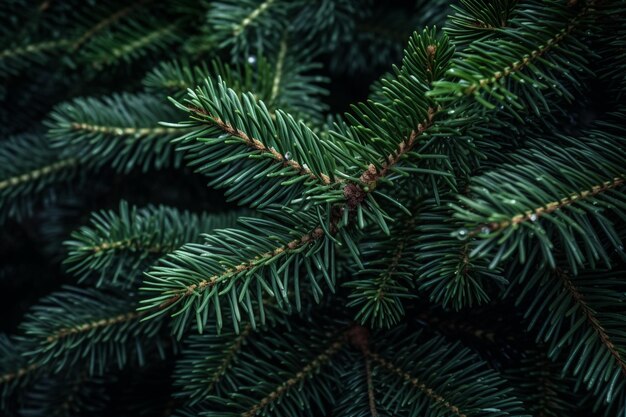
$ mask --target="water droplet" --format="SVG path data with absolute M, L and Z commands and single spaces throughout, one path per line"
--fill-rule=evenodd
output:
M 529 216 L 530 221 L 535 222 L 538 218 L 537 214 L 534 213 Z
M 448 114 L 454 114 L 455 112 L 455 110 L 450 110 L 449 109 Z
M 511 204 L 515 204 L 518 202 L 514 199 L 509 199 L 511 200 L 507 200 L 507 203 Z
M 289 161 L 291 158 L 291 154 L 290 152 L 286 152 L 284 155 L 285 160 Z
M 486 226 L 481 228 L 481 234 L 486 235 L 488 235 L 489 234 L 491 230 L 487 227 Z
M 466 228 L 462 228 L 457 231 L 457 238 L 460 240 L 466 240 L 469 234 L 468 230 Z
M 256 64 L 257 60 L 257 59 L 255 55 L 251 55 L 247 57 L 247 62 L 252 65 Z

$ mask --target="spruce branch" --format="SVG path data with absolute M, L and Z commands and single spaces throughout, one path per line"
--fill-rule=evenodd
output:
M 128 172 L 135 167 L 140 167 L 145 171 L 152 167 L 161 168 L 171 165 L 177 166 L 180 162 L 180 156 L 174 154 L 170 141 L 179 134 L 181 130 L 159 125 L 159 121 L 172 117 L 173 111 L 167 104 L 150 95 L 144 94 L 121 94 L 102 98 L 81 98 L 57 106 L 50 115 L 47 123 L 49 127 L 49 135 L 52 139 L 52 146 L 57 149 L 62 156 L 73 157 L 87 167 L 98 168 L 106 164 L 110 164 L 119 171 Z
M 120 30 L 108 36 L 97 37 L 83 47 L 82 55 L 85 62 L 89 62 L 92 68 L 99 71 L 106 67 L 121 63 L 128 63 L 141 58 L 150 53 L 159 52 L 180 41 L 180 29 L 185 22 L 181 19 L 170 21 L 166 25 L 161 21 L 155 21 L 148 19 L 144 22 L 134 21 Z
M 450 5 L 455 12 L 449 19 L 444 30 L 454 39 L 456 44 L 468 43 L 475 40 L 482 40 L 492 37 L 497 36 L 498 29 L 507 27 L 510 19 L 514 13 L 518 0 L 498 0 L 494 1 L 476 0 L 461 0 L 458 5 Z
M 442 196 L 440 205 L 433 199 L 423 200 L 415 217 L 416 225 L 412 231 L 414 243 L 411 253 L 415 253 L 414 258 L 417 264 L 416 281 L 419 290 L 427 294 L 431 300 L 444 307 L 458 310 L 484 304 L 491 300 L 488 289 L 509 283 L 502 275 L 502 270 L 490 267 L 485 260 L 471 258 L 470 254 L 473 249 L 473 243 L 468 240 L 460 240 L 452 235 L 462 226 L 452 220 L 452 211 L 446 206 L 452 201 L 449 196 Z
M 333 290 L 335 283 L 335 256 L 331 241 L 320 226 L 311 230 L 307 225 L 317 224 L 318 218 L 314 215 L 289 215 L 284 212 L 267 213 L 267 219 L 240 218 L 241 228 L 217 230 L 207 236 L 204 245 L 189 244 L 166 257 L 148 271 L 148 278 L 142 289 L 147 292 L 158 292 L 156 296 L 142 301 L 141 310 L 151 311 L 149 318 L 174 310 L 174 332 L 181 337 L 191 313 L 195 312 L 196 324 L 201 333 L 207 324 L 209 310 L 214 310 L 218 329 L 222 327 L 222 310 L 233 312 L 235 327 L 244 313 L 255 328 L 258 317 L 263 324 L 265 320 L 265 307 L 262 301 L 264 293 L 277 300 L 278 305 L 286 308 L 291 304 L 288 287 L 293 286 L 296 308 L 300 308 L 302 295 L 300 269 L 304 266 L 306 279 L 316 300 L 323 294 L 319 281 L 323 281 Z M 276 215 L 282 216 L 278 223 Z
M 415 223 L 413 218 L 407 218 L 404 213 L 398 213 L 399 221 L 393 225 L 390 231 L 392 235 L 397 236 L 396 240 L 390 242 L 387 235 L 378 236 L 372 231 L 367 235 L 373 235 L 377 238 L 366 238 L 360 245 L 360 254 L 363 259 L 363 269 L 359 270 L 355 278 L 347 281 L 343 285 L 351 290 L 347 306 L 357 308 L 355 319 L 363 325 L 367 324 L 374 328 L 390 328 L 399 323 L 405 313 L 403 304 L 406 300 L 416 297 L 412 292 L 414 276 L 414 271 L 417 267 L 413 253 L 415 237 L 413 233 L 415 229 Z
M 462 205 L 453 205 L 456 215 L 466 225 L 454 234 L 462 240 L 470 238 L 479 240 L 472 250 L 471 256 L 487 257 L 491 253 L 493 266 L 517 253 L 523 263 L 526 251 L 515 250 L 530 240 L 539 244 L 546 259 L 553 268 L 556 264 L 553 253 L 556 244 L 564 247 L 569 266 L 575 271 L 586 262 L 601 260 L 608 265 L 610 261 L 601 236 L 607 237 L 610 245 L 618 249 L 621 244 L 614 223 L 607 215 L 612 212 L 620 218 L 626 217 L 623 189 L 625 176 L 622 162 L 626 156 L 623 144 L 623 130 L 614 123 L 620 116 L 619 112 L 613 114 L 603 123 L 599 122 L 578 138 L 557 135 L 562 145 L 555 146 L 552 139 L 545 138 L 529 141 L 530 148 L 508 155 L 509 162 L 500 168 L 472 179 L 471 195 L 458 197 Z M 592 227 L 593 223 L 601 225 L 599 229 Z M 598 129 L 601 124 L 605 124 L 602 131 Z
M 587 51 L 586 47 L 572 35 L 583 26 L 595 12 L 595 1 L 587 1 L 580 7 L 569 8 L 566 4 L 554 3 L 547 7 L 542 1 L 524 3 L 525 9 L 516 10 L 520 6 L 516 5 L 507 26 L 494 31 L 490 36 L 480 36 L 480 27 L 475 33 L 477 37 L 467 48 L 458 53 L 444 79 L 434 83 L 434 88 L 428 94 L 443 104 L 458 101 L 459 97 L 471 97 L 489 109 L 495 109 L 497 105 L 511 111 L 521 120 L 518 113 L 526 108 L 532 109 L 537 115 L 541 115 L 540 107 L 549 110 L 544 96 L 546 90 L 553 91 L 569 100 L 574 99 L 570 89 L 579 87 L 570 74 L 573 70 L 590 73 L 587 60 L 580 54 L 567 54 L 566 43 L 576 50 Z M 539 24 L 546 29 L 538 32 L 531 29 Z M 493 59 L 495 51 L 501 52 L 497 58 Z
M 574 284 L 568 274 L 560 269 L 556 269 L 554 273 L 563 283 L 564 287 L 578 306 L 582 314 L 599 339 L 602 345 L 606 348 L 625 377 L 626 377 L 626 358 L 623 358 L 618 349 L 613 342 L 600 322 L 596 314 L 586 302 L 583 295 L 580 291 Z
M 31 215 L 35 207 L 42 202 L 46 204 L 53 200 L 61 185 L 66 185 L 72 180 L 76 178 L 81 165 L 77 158 L 70 156 L 64 157 L 56 150 L 51 148 L 48 140 L 42 135 L 24 134 L 9 138 L 0 144 L 0 221 L 7 217 L 20 219 Z
M 125 17 L 135 11 L 152 2 L 154 0 L 135 0 L 130 4 L 113 12 L 105 18 L 99 21 L 94 25 L 83 33 L 80 37 L 73 42 L 71 48 L 75 51 L 77 50 L 88 41 L 97 34 Z
M 623 312 L 624 292 L 623 283 L 617 278 L 623 275 L 623 270 L 609 271 L 604 270 L 584 271 L 579 274 L 574 274 L 560 265 L 556 268 L 546 268 L 546 264 L 541 264 L 534 271 L 526 268 L 513 283 L 508 293 L 517 293 L 516 304 L 524 307 L 529 329 L 535 331 L 537 339 L 545 341 L 548 349 L 547 354 L 551 359 L 559 359 L 564 361 L 562 371 L 570 373 L 576 380 L 578 386 L 583 386 L 592 391 L 599 401 L 609 404 L 618 399 L 626 384 L 626 342 L 620 329 L 624 327 L 624 317 Z M 535 249 L 530 255 L 529 262 L 541 262 L 539 252 Z M 567 310 L 567 315 L 560 314 Z
M 64 242 L 70 253 L 65 261 L 69 271 L 83 281 L 96 277 L 96 286 L 111 285 L 129 286 L 140 280 L 140 273 L 159 258 L 177 249 L 186 243 L 201 242 L 201 233 L 208 233 L 217 228 L 233 226 L 236 222 L 239 212 L 212 215 L 208 214 L 198 215 L 163 206 L 148 206 L 143 208 L 131 207 L 123 200 L 117 211 L 101 211 L 92 214 L 90 224 L 72 233 L 71 240 Z
M 223 81 L 207 78 L 203 86 L 190 93 L 186 104 L 174 102 L 177 107 L 189 113 L 193 121 L 180 123 L 175 126 L 194 130 L 178 139 L 180 149 L 186 150 L 192 166 L 199 166 L 198 171 L 214 178 L 210 184 L 219 187 L 228 187 L 227 196 L 231 199 L 240 199 L 242 203 L 262 208 L 278 201 L 288 202 L 295 197 L 302 187 L 324 187 L 334 181 L 334 160 L 323 152 L 322 140 L 304 123 L 279 110 L 272 116 L 265 105 L 249 93 L 240 95 L 227 87 Z M 245 119 L 236 115 L 246 115 Z
M 257 333 L 264 334 L 261 330 L 255 331 L 251 325 L 247 324 L 241 330 L 239 334 L 227 330 L 218 335 L 214 334 L 193 335 L 186 340 L 181 358 L 177 362 L 177 367 L 175 371 L 175 385 L 181 388 L 174 396 L 186 398 L 192 406 L 202 401 L 209 395 L 220 394 L 237 389 L 234 378 L 230 373 L 232 369 L 238 362 L 243 349 Z
M 20 70 L 32 64 L 42 64 L 48 60 L 51 55 L 56 55 L 61 50 L 71 44 L 70 39 L 59 39 L 55 40 L 49 40 L 25 44 L 19 44 L 0 51 L 0 76 L 4 78 L 8 76 L 18 74 Z
M 42 363 L 29 363 L 22 355 L 23 352 L 20 340 L 15 340 L 4 334 L 0 334 L 0 407 L 4 407 L 5 403 L 12 393 L 21 388 L 27 386 L 38 377 L 42 367 Z
M 125 296 L 118 292 L 104 292 L 93 289 L 84 289 L 65 287 L 62 291 L 54 293 L 35 306 L 27 316 L 21 327 L 24 334 L 24 355 L 29 359 L 29 363 L 43 364 L 54 373 L 61 372 L 68 364 L 77 364 L 79 360 L 86 360 L 89 373 L 101 375 L 115 361 L 120 369 L 129 361 L 136 361 L 140 364 L 144 363 L 147 355 L 155 350 L 162 355 L 165 338 L 160 335 L 165 322 L 156 320 L 147 323 L 141 321 L 145 313 L 136 311 L 137 306 L 133 296 Z M 62 319 L 54 321 L 48 319 L 53 315 Z
M 338 340 L 333 341 L 328 347 L 307 364 L 291 378 L 282 383 L 258 402 L 240 415 L 243 417 L 252 417 L 258 414 L 262 410 L 289 391 L 306 379 L 309 378 L 323 366 L 327 364 L 344 346 L 346 342 L 345 338 L 342 334 Z

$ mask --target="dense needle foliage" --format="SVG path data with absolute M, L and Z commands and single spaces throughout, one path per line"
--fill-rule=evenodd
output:
M 3 0 L 0 5 L 0 233 L 0 416 L 166 416 L 501 417 L 626 416 L 626 2 L 622 0 L 463 0 L 455 1 L 295 0 Z

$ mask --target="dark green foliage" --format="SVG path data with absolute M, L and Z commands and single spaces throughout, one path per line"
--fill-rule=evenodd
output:
M 79 366 L 90 374 L 102 375 L 109 366 L 123 367 L 129 362 L 145 363 L 146 354 L 153 350 L 162 353 L 165 348 L 165 339 L 159 336 L 164 326 L 164 321 L 141 321 L 143 314 L 137 311 L 136 297 L 112 290 L 103 291 L 68 287 L 47 297 L 26 316 L 21 329 L 27 338 L 22 347 L 31 364 L 44 364 L 57 374 L 69 366 Z M 52 322 L 46 318 L 57 315 L 60 319 Z
M 95 276 L 97 286 L 110 285 L 130 285 L 141 279 L 140 273 L 155 260 L 177 249 L 185 243 L 202 241 L 201 234 L 210 232 L 215 229 L 234 225 L 239 213 L 229 213 L 222 215 L 198 215 L 163 206 L 150 206 L 143 208 L 131 207 L 123 200 L 118 211 L 104 211 L 93 213 L 90 226 L 85 226 L 71 235 L 72 239 L 65 242 L 69 252 L 66 262 L 69 272 L 77 276 L 80 282 Z
M 510 109 L 515 113 L 528 106 L 538 115 L 551 109 L 544 96 L 551 91 L 573 101 L 572 89 L 576 89 L 581 83 L 575 78 L 588 71 L 587 62 L 594 56 L 578 38 L 594 8 L 593 2 L 569 5 L 565 2 L 523 1 L 519 10 L 509 12 L 510 8 L 507 4 L 492 6 L 502 18 L 511 15 L 510 19 L 490 36 L 483 36 L 471 42 L 460 54 L 448 71 L 446 80 L 438 81 L 432 95 L 440 97 L 444 103 L 468 95 L 492 110 L 498 105 Z M 480 33 L 484 25 L 479 23 L 475 32 Z M 475 2 L 471 2 L 473 7 L 481 7 Z M 461 39 L 466 39 L 469 35 L 463 34 Z
M 624 275 L 624 270 L 584 272 L 579 275 L 573 275 L 570 271 L 561 269 L 540 269 L 525 274 L 525 278 L 520 278 L 511 289 L 518 293 L 517 303 L 525 307 L 530 327 L 536 331 L 538 341 L 546 343 L 548 350 L 547 357 L 560 359 L 564 362 L 563 371 L 570 370 L 574 376 L 579 377 L 578 381 L 599 396 L 599 399 L 611 403 L 617 397 L 624 401 L 623 394 L 626 389 L 623 373 L 626 367 L 624 341 L 626 287 L 621 279 Z M 519 289 L 520 284 L 524 285 L 523 289 Z M 567 312 L 564 318 L 561 312 Z M 533 261 L 538 262 L 535 255 Z
M 473 243 L 466 240 L 460 240 L 453 235 L 458 232 L 460 224 L 452 219 L 451 210 L 443 205 L 438 206 L 434 201 L 424 201 L 415 217 L 415 242 L 413 248 L 419 276 L 418 283 L 420 290 L 427 294 L 432 301 L 443 306 L 458 309 L 484 304 L 490 300 L 487 285 L 506 284 L 507 280 L 502 275 L 502 271 L 498 268 L 490 268 L 485 260 L 471 257 Z
M 310 288 L 315 299 L 320 300 L 324 293 L 323 288 L 328 287 L 333 291 L 335 284 L 335 254 L 331 238 L 321 228 L 313 229 L 318 217 L 289 216 L 291 222 L 287 223 L 288 218 L 284 213 L 280 223 L 276 213 L 267 212 L 268 218 L 240 218 L 241 228 L 218 230 L 206 236 L 204 244 L 188 244 L 163 259 L 149 271 L 143 290 L 149 294 L 158 293 L 145 301 L 146 306 L 141 308 L 159 316 L 171 310 L 177 312 L 173 327 L 180 338 L 189 319 L 195 319 L 199 333 L 204 331 L 211 313 L 215 314 L 217 329 L 222 328 L 222 310 L 228 313 L 237 329 L 241 317 L 247 317 L 255 327 L 258 314 L 261 323 L 265 322 L 263 296 L 275 298 L 278 305 L 287 309 L 293 301 L 298 311 L 302 305 L 301 294 L 304 288 Z M 291 300 L 292 290 L 295 300 Z
M 613 213 L 624 223 L 626 219 L 626 202 L 624 198 L 624 169 L 623 162 L 626 158 L 626 143 L 623 129 L 612 120 L 624 119 L 622 113 L 616 113 L 602 126 L 602 130 L 594 129 L 584 132 L 578 137 L 555 135 L 561 143 L 557 146 L 552 138 L 542 138 L 529 141 L 528 148 L 510 154 L 502 167 L 474 178 L 470 188 L 471 196 L 461 196 L 460 201 L 467 208 L 456 206 L 456 215 L 467 227 L 458 229 L 455 234 L 462 240 L 474 235 L 481 240 L 472 251 L 472 255 L 486 256 L 489 252 L 493 257 L 491 263 L 495 265 L 516 253 L 521 262 L 525 262 L 527 250 L 522 249 L 528 244 L 540 246 L 543 255 L 552 268 L 557 264 L 552 253 L 556 242 L 562 247 L 570 267 L 575 270 L 586 262 L 610 264 L 608 250 L 620 249 L 621 242 L 614 227 Z M 610 241 L 609 249 L 603 246 L 603 237 Z
M 240 97 L 220 79 L 215 83 L 208 77 L 204 86 L 191 93 L 188 103 L 175 103 L 178 107 L 190 113 L 195 121 L 178 124 L 178 128 L 193 129 L 190 134 L 182 136 L 178 141 L 187 153 L 191 166 L 197 166 L 199 172 L 214 178 L 210 185 L 230 188 L 226 194 L 229 200 L 239 200 L 243 204 L 262 207 L 275 202 L 291 200 L 301 184 L 310 187 L 327 185 L 334 179 L 329 176 L 334 170 L 334 161 L 324 153 L 320 139 L 306 124 L 279 110 L 272 114 L 265 105 L 249 93 Z M 270 180 L 260 186 L 251 180 L 263 176 Z M 237 114 L 248 114 L 252 118 L 245 120 Z
M 0 325 L 0 416 L 17 416 L 428 417 L 626 416 L 626 170 L 626 117 L 622 103 L 626 89 L 626 10 L 623 0 L 485 0 L 389 2 L 374 0 L 192 0 L 35 1 L 9 0 L 0 4 L 0 209 L 0 302 L 8 311 Z
M 72 157 L 85 165 L 98 167 L 108 163 L 118 171 L 129 171 L 137 166 L 147 170 L 153 167 L 158 169 L 170 165 L 178 166 L 180 162 L 180 155 L 175 155 L 170 142 L 179 132 L 169 127 L 159 125 L 159 121 L 171 119 L 175 113 L 165 101 L 149 95 L 135 95 L 125 94 L 97 99 L 91 98 L 77 99 L 70 103 L 62 104 L 53 110 L 48 123 L 50 127 L 49 134 L 53 141 L 51 146 L 60 150 L 61 157 Z
M 20 218 L 31 215 L 37 204 L 48 202 L 54 198 L 59 185 L 66 184 L 77 176 L 80 161 L 73 156 L 62 157 L 59 151 L 51 146 L 43 133 L 16 135 L 0 143 L 0 221 L 7 217 Z
M 90 415 L 98 415 L 103 410 L 110 399 L 106 392 L 103 379 L 98 377 L 90 377 L 85 373 L 77 373 L 70 375 L 47 377 L 36 383 L 26 395 L 20 408 L 21 415 L 28 417 L 73 416 L 79 413 L 90 413 Z

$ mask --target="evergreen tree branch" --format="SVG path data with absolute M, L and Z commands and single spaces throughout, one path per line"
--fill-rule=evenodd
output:
M 329 176 L 323 172 L 318 175 L 312 172 L 309 168 L 295 160 L 291 159 L 288 154 L 282 154 L 273 148 L 269 148 L 261 141 L 253 137 L 249 137 L 246 133 L 239 130 L 230 124 L 223 121 L 220 118 L 208 113 L 203 109 L 190 107 L 189 109 L 196 114 L 207 117 L 222 131 L 229 135 L 240 139 L 249 147 L 255 150 L 269 155 L 284 167 L 288 167 L 296 171 L 298 175 L 302 175 L 307 176 L 314 180 L 320 181 L 325 184 L 329 184 L 331 181 Z
M 563 3 L 553 3 L 548 6 L 543 2 L 533 0 L 513 9 L 514 17 L 508 22 L 507 27 L 498 29 L 489 36 L 481 36 L 480 30 L 475 31 L 477 39 L 470 43 L 467 48 L 457 54 L 445 78 L 435 82 L 433 90 L 427 93 L 442 103 L 455 102 L 461 97 L 471 97 L 489 109 L 494 109 L 497 105 L 510 111 L 521 121 L 522 117 L 517 113 L 526 107 L 541 116 L 541 108 L 550 111 L 543 91 L 551 90 L 571 101 L 574 96 L 567 90 L 580 87 L 571 74 L 573 70 L 589 72 L 587 59 L 581 54 L 566 53 L 569 49 L 587 51 L 589 56 L 594 54 L 573 36 L 595 14 L 595 1 L 589 1 L 580 6 L 571 7 Z M 531 29 L 537 25 L 543 26 L 541 32 Z M 559 72 L 554 68 L 562 68 Z M 564 46 L 571 45 L 571 49 Z
M 12 75 L 18 74 L 18 72 L 32 63 L 41 64 L 47 60 L 50 55 L 56 53 L 72 43 L 69 39 L 57 39 L 55 40 L 48 40 L 26 44 L 19 44 L 9 48 L 0 51 L 0 76 L 5 77 Z
M 524 222 L 533 222 L 538 220 L 542 215 L 552 213 L 580 201 L 594 197 L 599 194 L 623 185 L 626 179 L 621 177 L 616 177 L 609 181 L 605 181 L 600 184 L 592 186 L 591 188 L 574 193 L 557 201 L 550 202 L 530 210 L 525 211 L 523 214 L 517 214 L 507 220 L 501 220 L 500 222 L 485 224 L 476 227 L 467 234 L 470 236 L 475 236 L 481 233 L 486 233 L 484 228 L 488 228 L 491 232 L 510 227 L 514 227 Z
M 596 314 L 586 302 L 584 296 L 574 284 L 566 272 L 558 268 L 554 271 L 554 275 L 562 281 L 564 287 L 579 308 L 589 325 L 597 335 L 601 343 L 608 351 L 615 361 L 618 366 L 621 370 L 622 374 L 626 377 L 626 359 L 622 357 L 615 345 L 600 322 Z
M 48 140 L 42 135 L 25 135 L 14 136 L 0 144 L 0 221 L 7 217 L 20 219 L 31 215 L 36 204 L 41 202 L 48 203 L 53 200 L 60 185 L 68 183 L 76 177 L 81 165 L 77 158 L 70 156 L 64 157 L 56 150 L 51 148 Z
M 91 67 L 97 70 L 122 62 L 130 62 L 147 54 L 162 50 L 180 40 L 180 30 L 184 22 L 180 20 L 176 20 L 167 24 L 160 22 L 150 22 L 136 23 L 129 27 L 125 27 L 120 31 L 105 37 L 97 37 L 87 44 L 82 54 L 84 60 L 90 63 Z
M 414 262 L 414 237 L 413 233 L 415 226 L 414 218 L 404 218 L 392 226 L 391 233 L 398 237 L 395 241 L 389 242 L 387 236 L 377 236 L 376 239 L 370 238 L 361 243 L 360 253 L 363 258 L 364 269 L 359 270 L 355 279 L 348 281 L 343 285 L 351 289 L 347 306 L 359 308 L 354 318 L 363 325 L 367 323 L 372 327 L 376 328 L 391 327 L 399 322 L 404 315 L 404 308 L 403 301 L 414 297 L 410 290 L 413 285 L 413 272 L 417 266 Z M 404 215 L 398 213 L 398 218 Z M 367 234 L 376 234 L 372 232 Z
M 98 22 L 92 27 L 83 33 L 78 39 L 73 42 L 72 47 L 74 51 L 79 49 L 84 44 L 95 35 L 109 26 L 111 26 L 131 13 L 144 6 L 151 3 L 154 0 L 135 0 L 134 2 L 116 11 Z
M 137 312 L 135 302 L 132 296 L 124 296 L 118 292 L 101 292 L 94 289 L 83 289 L 67 287 L 64 290 L 50 295 L 32 309 L 21 326 L 23 333 L 27 336 L 24 340 L 24 355 L 29 358 L 29 363 L 41 363 L 57 374 L 69 364 L 75 364 L 80 360 L 85 360 L 90 374 L 103 374 L 113 360 L 121 369 L 128 361 L 135 360 L 140 364 L 144 364 L 146 355 L 154 350 L 162 354 L 164 340 L 161 336 L 164 321 L 141 322 L 146 312 Z M 63 318 L 53 322 L 48 318 L 52 315 Z
M 239 213 L 197 215 L 163 206 L 149 206 L 144 208 L 130 207 L 122 200 L 118 211 L 103 211 L 92 214 L 90 225 L 83 227 L 71 234 L 72 239 L 64 243 L 69 250 L 65 264 L 69 266 L 69 271 L 83 281 L 91 278 L 96 275 L 96 286 L 115 284 L 126 286 L 133 284 L 140 278 L 139 273 L 160 257 L 172 252 L 186 243 L 198 243 L 202 240 L 201 233 L 208 233 L 217 228 L 233 226 L 236 222 Z M 123 277 L 123 282 L 118 281 Z
M 525 307 L 529 329 L 535 329 L 537 340 L 544 340 L 548 345 L 548 356 L 552 359 L 564 359 L 563 372 L 569 371 L 575 378 L 578 386 L 585 386 L 592 391 L 599 401 L 609 404 L 617 401 L 626 384 L 626 340 L 620 329 L 624 327 L 624 284 L 616 278 L 623 275 L 623 271 L 619 270 L 613 272 L 600 270 L 588 271 L 575 275 L 560 266 L 552 270 L 542 263 L 539 253 L 536 248 L 529 256 L 529 261 L 539 265 L 534 271 L 526 267 L 514 282 L 515 286 L 510 288 L 509 293 L 514 291 L 518 293 L 516 304 Z M 567 310 L 567 316 L 560 313 Z
M 260 3 L 258 7 L 254 9 L 251 13 L 244 18 L 239 25 L 234 25 L 233 36 L 237 37 L 262 14 L 268 10 L 276 0 L 265 0 Z
M 538 242 L 546 259 L 553 269 L 556 264 L 553 253 L 556 244 L 562 245 L 571 268 L 575 271 L 586 262 L 595 262 L 598 258 L 608 265 L 610 261 L 600 236 L 607 237 L 610 245 L 618 249 L 621 243 L 614 224 L 606 215 L 612 212 L 620 218 L 626 218 L 626 205 L 622 191 L 626 176 L 622 162 L 626 156 L 623 144 L 623 130 L 616 122 L 622 113 L 614 113 L 606 122 L 600 123 L 577 138 L 557 135 L 562 144 L 556 147 L 552 139 L 545 138 L 529 141 L 530 148 L 507 155 L 508 161 L 498 169 L 473 178 L 470 197 L 460 196 L 459 200 L 465 207 L 454 205 L 455 215 L 466 227 L 458 229 L 455 235 L 463 240 L 471 237 L 478 240 L 470 255 L 482 257 L 493 254 L 491 267 L 517 253 L 523 263 L 527 251 L 515 251 L 527 241 Z M 592 222 L 602 226 L 595 230 Z
M 379 365 L 384 369 L 390 372 L 404 380 L 423 393 L 429 398 L 436 403 L 447 409 L 455 415 L 459 417 L 467 417 L 467 414 L 461 411 L 457 406 L 452 404 L 447 400 L 425 384 L 421 382 L 418 378 L 414 377 L 408 372 L 397 366 L 392 362 L 382 357 L 376 353 L 370 353 L 369 356 L 371 360 Z
M 148 318 L 163 314 L 175 308 L 174 332 L 181 336 L 191 312 L 195 311 L 196 321 L 199 332 L 207 325 L 208 311 L 213 308 L 217 316 L 217 327 L 222 328 L 222 311 L 226 305 L 236 318 L 234 324 L 241 320 L 240 307 L 246 313 L 252 324 L 256 326 L 255 308 L 259 311 L 263 323 L 265 307 L 261 301 L 264 293 L 277 300 L 279 306 L 290 305 L 288 287 L 293 285 L 297 309 L 300 309 L 302 292 L 300 280 L 301 268 L 305 267 L 307 282 L 311 283 L 313 295 L 317 301 L 323 292 L 318 282 L 323 279 L 332 290 L 335 284 L 334 251 L 333 244 L 320 226 L 312 230 L 306 225 L 315 224 L 319 219 L 313 214 L 290 215 L 284 212 L 267 212 L 268 218 L 264 219 L 240 218 L 243 228 L 218 230 L 207 236 L 204 245 L 187 245 L 163 259 L 147 273 L 149 279 L 144 284 L 143 290 L 160 294 L 142 301 L 142 310 L 150 310 L 152 314 Z M 281 215 L 280 224 L 271 216 Z M 255 305 L 251 304 L 253 299 L 259 300 Z
M 457 310 L 487 303 L 491 299 L 488 292 L 491 287 L 507 284 L 507 280 L 503 277 L 499 269 L 491 268 L 484 259 L 474 259 L 469 255 L 473 249 L 473 242 L 466 240 L 458 240 L 453 235 L 461 225 L 452 221 L 452 211 L 447 207 L 451 200 L 448 196 L 442 196 L 440 203 L 431 198 L 420 203 L 420 208 L 416 215 L 416 226 L 413 231 L 415 242 L 412 249 L 417 266 L 416 277 L 418 288 L 429 295 L 429 299 L 446 308 L 452 308 Z
M 109 163 L 115 168 L 125 173 L 137 166 L 142 167 L 144 171 L 153 166 L 158 169 L 172 164 L 176 166 L 180 163 L 181 155 L 174 155 L 174 150 L 169 142 L 182 131 L 165 126 L 159 126 L 159 121 L 171 118 L 175 111 L 165 103 L 148 94 L 120 94 L 100 99 L 92 98 L 79 98 L 56 107 L 50 115 L 48 125 L 53 147 L 59 150 L 62 156 L 73 157 L 88 167 L 98 168 Z
M 285 393 L 292 389 L 304 380 L 309 378 L 323 366 L 327 364 L 346 344 L 345 336 L 341 335 L 338 340 L 333 341 L 324 351 L 320 353 L 291 378 L 281 384 L 242 414 L 241 417 L 252 417 L 256 415 L 274 401 L 279 398 L 285 395 Z

